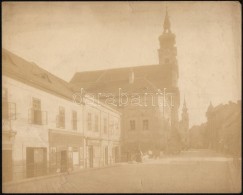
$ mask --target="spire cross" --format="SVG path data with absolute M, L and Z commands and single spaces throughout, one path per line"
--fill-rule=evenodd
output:
M 166 13 L 164 23 L 164 32 L 167 32 L 165 31 L 170 32 L 170 23 L 168 13 L 167 4 L 166 7 Z

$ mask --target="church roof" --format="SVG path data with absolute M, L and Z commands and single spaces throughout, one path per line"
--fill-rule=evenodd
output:
M 145 66 L 129 67 L 104 70 L 93 71 L 79 72 L 74 75 L 70 82 L 74 90 L 78 90 L 80 87 L 87 88 L 87 91 L 94 92 L 112 92 L 116 91 L 120 88 L 129 92 L 137 93 L 144 92 L 153 92 L 158 89 L 161 81 L 161 76 L 160 71 L 162 74 L 162 69 L 161 65 L 149 65 Z M 132 71 L 134 74 L 134 82 L 129 84 L 129 75 Z
M 78 72 L 76 73 L 70 81 L 70 83 L 89 82 L 107 81 L 114 80 L 128 80 L 128 76 L 130 71 L 132 70 L 136 76 L 137 77 L 142 77 L 150 75 L 151 73 L 155 73 L 156 75 L 156 71 L 160 70 L 160 65 L 146 65 L 142 66 L 128 67 L 120 68 L 108 69 L 92 71 Z

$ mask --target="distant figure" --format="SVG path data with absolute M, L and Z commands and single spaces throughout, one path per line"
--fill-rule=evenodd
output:
M 139 149 L 136 154 L 136 162 L 142 162 L 142 153 Z

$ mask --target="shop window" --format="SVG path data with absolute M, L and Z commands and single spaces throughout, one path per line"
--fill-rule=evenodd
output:
M 73 150 L 72 157 L 73 155 L 73 165 L 79 165 L 79 152 L 78 148 L 74 147 Z

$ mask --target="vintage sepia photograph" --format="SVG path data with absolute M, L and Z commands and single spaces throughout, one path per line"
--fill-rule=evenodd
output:
M 230 193 L 240 193 L 242 189 L 242 154 L 241 87 L 242 83 L 241 44 L 241 4 L 237 1 L 94 1 L 90 2 L 80 1 L 71 2 L 65 1 L 3 1 L 2 7 L 2 193 Z

